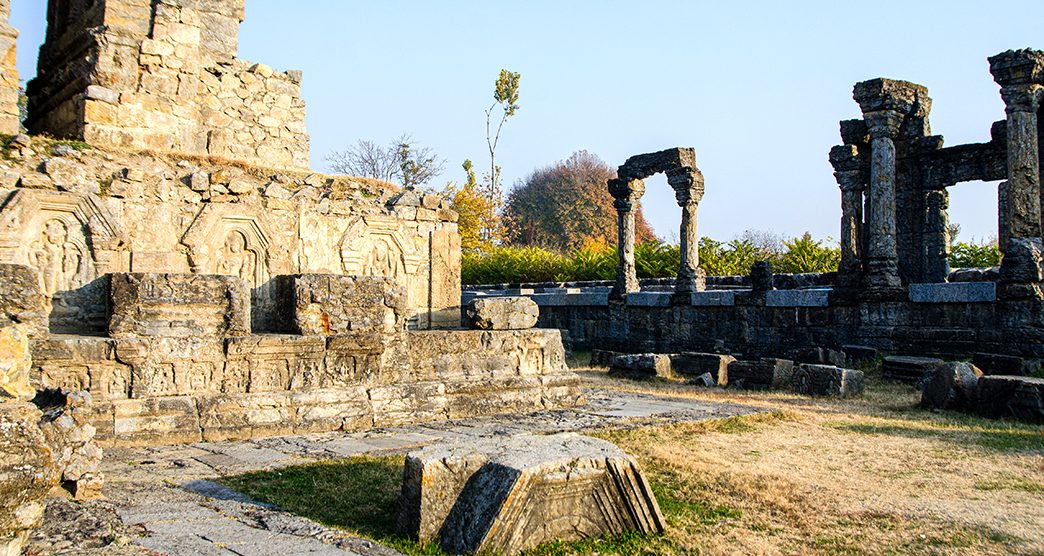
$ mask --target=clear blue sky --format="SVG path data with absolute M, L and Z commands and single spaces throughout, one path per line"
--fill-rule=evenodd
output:
M 468 157 L 485 167 L 484 109 L 490 105 L 493 83 L 501 67 L 522 73 L 521 110 L 505 127 L 498 155 L 508 186 L 531 171 L 586 148 L 616 167 L 631 155 L 674 146 L 694 146 L 708 188 L 699 213 L 701 234 L 727 240 L 749 229 L 837 237 L 840 196 L 826 157 L 830 146 L 839 143 L 837 121 L 859 115 L 850 93 L 854 82 L 880 76 L 910 80 L 927 86 L 934 101 L 932 131 L 945 136 L 948 145 L 988 140 L 991 122 L 1004 118 L 1003 107 L 985 58 L 1008 48 L 1044 47 L 1044 2 L 898 1 L 860 2 L 723 2 L 579 0 L 463 1 L 247 0 L 247 18 L 241 29 L 240 57 L 285 69 L 303 69 L 314 168 L 323 169 L 323 156 L 363 138 L 386 143 L 405 131 L 448 161 L 442 181 L 460 178 L 459 162 Z M 963 225 L 962 239 L 996 234 L 996 185 L 971 183 L 952 189 L 951 220 Z M 20 28 L 19 69 L 24 80 L 35 74 L 36 50 L 43 37 L 46 0 L 12 0 L 12 24 Z M 647 217 L 661 236 L 676 239 L 679 213 L 664 179 L 650 180 L 644 204 Z

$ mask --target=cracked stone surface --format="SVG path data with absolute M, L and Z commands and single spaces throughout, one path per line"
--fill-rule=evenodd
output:
M 211 481 L 219 477 L 362 455 L 393 455 L 442 442 L 461 442 L 518 433 L 548 434 L 611 427 L 625 428 L 747 415 L 759 411 L 747 406 L 601 390 L 587 390 L 588 405 L 581 408 L 517 415 L 479 418 L 381 429 L 357 433 L 328 433 L 277 437 L 244 441 L 141 448 L 108 448 L 101 468 L 108 478 L 104 491 L 106 499 L 78 504 L 57 497 L 48 503 L 46 526 L 36 531 L 29 545 L 29 554 L 92 555 L 228 555 L 255 556 L 300 554 L 384 556 L 399 554 L 394 550 L 255 501 Z

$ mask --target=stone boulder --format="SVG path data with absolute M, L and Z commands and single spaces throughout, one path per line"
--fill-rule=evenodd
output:
M 539 313 L 539 308 L 533 300 L 527 297 L 490 297 L 475 299 L 466 306 L 465 317 L 467 324 L 470 328 L 484 330 L 520 330 L 532 328 L 537 324 Z
M 711 374 L 714 378 L 715 383 L 720 386 L 728 385 L 728 366 L 736 360 L 733 356 L 710 353 L 685 352 L 671 356 L 671 364 L 674 374 L 686 377 L 694 377 L 698 378 L 705 374 Z
M 884 359 L 882 369 L 883 379 L 910 383 L 917 383 L 935 370 L 936 365 L 943 363 L 942 359 L 920 357 L 898 356 L 889 356 Z
M 1019 357 L 999 354 L 985 353 L 975 353 L 972 359 L 972 363 L 981 370 L 986 375 L 1024 376 L 1026 374 L 1025 361 Z
M 526 434 L 508 437 L 493 437 L 432 446 L 407 455 L 397 524 L 401 533 L 424 542 L 439 538 L 443 549 L 451 553 L 515 554 L 552 540 L 573 540 L 635 531 L 643 534 L 663 532 L 665 523 L 649 485 L 636 461 L 612 443 L 572 433 L 545 436 Z
M 0 555 L 20 555 L 31 530 L 39 525 L 43 517 L 46 497 L 59 480 L 60 472 L 47 439 L 40 427 L 41 412 L 30 403 L 18 401 L 0 401 Z
M 731 362 L 728 367 L 728 379 L 730 384 L 739 388 L 758 389 L 783 388 L 790 386 L 794 366 L 792 361 L 784 359 L 763 358 L 759 360 L 745 360 Z
M 672 380 L 673 376 L 670 356 L 661 354 L 632 354 L 630 355 L 621 355 L 613 358 L 609 371 L 609 375 L 639 379 L 660 378 Z
M 1014 376 L 995 375 L 981 377 L 978 387 L 977 411 L 980 415 L 990 418 L 1013 418 L 1030 424 L 1044 424 L 1044 378 Z
M 792 377 L 791 382 L 794 391 L 800 394 L 814 396 L 825 396 L 848 397 L 856 396 L 862 393 L 865 385 L 863 371 L 848 369 L 828 365 L 802 364 L 795 367 Z
M 11 325 L 0 328 L 0 401 L 9 398 L 24 401 L 32 400 L 36 393 L 35 388 L 30 384 L 29 375 L 32 366 L 28 341 L 28 335 L 22 325 Z
M 978 368 L 968 362 L 949 362 L 936 365 L 924 382 L 922 394 L 921 407 L 928 409 L 965 410 L 971 410 L 976 408 L 979 379 L 984 375 Z

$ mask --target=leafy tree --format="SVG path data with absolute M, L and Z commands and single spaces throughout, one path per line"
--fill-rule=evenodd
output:
M 462 166 L 466 173 L 466 183 L 459 187 L 451 181 L 441 194 L 450 201 L 451 208 L 458 213 L 458 229 L 461 236 L 461 246 L 464 251 L 488 250 L 503 239 L 504 234 L 497 203 L 484 192 L 477 181 L 472 162 L 466 159 Z
M 951 248 L 950 261 L 951 266 L 955 268 L 985 268 L 999 265 L 1001 260 L 1001 254 L 996 241 L 981 244 L 961 242 L 954 243 Z
M 612 198 L 607 189 L 607 181 L 615 176 L 614 170 L 597 156 L 586 151 L 578 151 L 565 160 L 535 171 L 518 183 L 508 196 L 504 212 L 504 217 L 510 229 L 508 240 L 511 245 L 540 246 L 561 250 L 572 250 L 587 245 L 615 245 L 617 234 L 617 217 Z M 656 237 L 639 208 L 636 213 L 636 243 L 655 241 Z
M 385 148 L 370 140 L 360 140 L 354 145 L 342 151 L 333 152 L 324 159 L 332 172 L 349 175 L 374 178 L 386 181 L 399 183 L 408 188 L 412 188 L 424 185 L 441 172 L 445 163 L 429 148 L 416 146 L 412 136 L 403 134 Z
M 833 272 L 837 270 L 840 259 L 840 249 L 824 246 L 822 242 L 814 240 L 810 233 L 806 232 L 802 237 L 783 241 L 786 250 L 772 261 L 774 271 L 780 273 Z
M 490 172 L 485 183 L 487 197 L 496 202 L 499 211 L 503 198 L 503 193 L 501 183 L 501 169 L 496 163 L 496 151 L 503 127 L 507 120 L 515 115 L 519 108 L 520 73 L 511 72 L 506 69 L 502 69 L 495 84 L 494 95 L 495 102 L 486 110 L 486 139 L 490 157 Z M 499 105 L 502 110 L 499 122 L 493 132 L 493 113 Z

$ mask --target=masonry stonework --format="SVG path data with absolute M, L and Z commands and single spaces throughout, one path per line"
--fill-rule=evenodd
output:
M 278 72 L 269 67 L 236 58 L 239 25 L 244 17 L 244 0 L 49 0 L 47 40 L 40 51 L 38 75 L 29 84 L 29 131 L 85 141 L 98 146 L 204 155 L 275 168 L 308 168 L 308 138 L 304 124 L 305 106 L 301 98 L 301 72 Z

